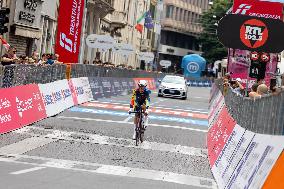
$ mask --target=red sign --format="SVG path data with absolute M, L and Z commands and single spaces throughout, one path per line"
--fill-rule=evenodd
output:
M 69 0 L 71 1 L 64 0 L 60 0 L 60 4 L 59 11 L 58 21 L 57 36 L 55 49 L 56 53 L 60 55 L 59 60 L 65 63 L 78 63 L 79 59 L 79 52 L 81 36 L 82 21 L 84 8 L 84 0 Z
M 234 0 L 233 11 L 234 14 L 240 14 L 252 16 L 267 18 L 278 19 L 282 19 L 283 17 L 283 12 L 282 14 L 283 9 L 283 5 L 282 3 L 272 2 L 263 1 L 255 0 Z
M 267 26 L 261 21 L 256 19 L 252 19 L 245 22 L 244 22 L 240 30 L 240 38 L 241 40 L 247 47 L 252 48 L 256 48 L 260 47 L 264 45 L 268 38 L 268 31 Z
M 225 106 L 220 112 L 219 116 L 214 124 L 209 130 L 207 136 L 207 143 L 208 155 L 211 167 L 213 166 L 215 162 L 219 155 L 232 132 L 236 124 L 236 123 L 230 115 L 227 110 Z

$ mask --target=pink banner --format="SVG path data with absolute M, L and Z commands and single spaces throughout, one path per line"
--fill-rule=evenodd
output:
M 0 133 L 4 133 L 30 124 L 45 118 L 47 118 L 44 104 L 40 93 L 38 85 L 34 84 L 19 86 L 11 88 L 5 89 L 1 89 L 0 102 Z
M 217 120 L 211 128 L 209 129 L 207 137 L 207 143 L 208 155 L 211 167 L 213 166 L 215 162 L 223 148 L 228 138 L 231 134 L 236 124 L 235 120 L 231 117 L 226 107 L 223 107 L 223 108 L 220 112 L 219 116 Z
M 229 53 L 230 55 L 228 61 L 228 72 L 229 72 L 233 73 L 231 75 L 232 79 L 240 78 L 242 81 L 243 86 L 245 87 L 247 82 L 247 79 L 249 79 L 248 84 L 249 82 L 249 88 L 252 86 L 256 79 L 248 77 L 248 70 L 250 63 L 250 51 L 244 50 L 240 50 L 236 49 L 235 52 L 231 49 L 230 48 Z M 275 73 L 277 67 L 278 61 L 278 55 L 276 54 L 270 54 L 270 60 L 267 64 L 266 71 L 266 76 L 264 80 L 266 85 L 269 86 L 270 84 L 270 80 L 271 76 L 270 73 Z

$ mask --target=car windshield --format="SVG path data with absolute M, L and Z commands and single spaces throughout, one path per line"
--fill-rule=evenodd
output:
M 169 83 L 180 84 L 184 84 L 185 82 L 183 79 L 175 77 L 165 77 L 162 81 L 162 82 Z

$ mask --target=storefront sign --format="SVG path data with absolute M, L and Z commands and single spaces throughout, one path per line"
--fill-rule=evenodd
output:
M 39 0 L 17 0 L 16 3 L 16 7 L 15 11 L 14 22 L 17 24 L 30 26 L 29 27 L 40 29 L 41 27 L 41 17 L 42 5 L 43 1 Z
M 82 20 L 83 16 L 84 4 L 84 0 L 72 0 L 70 1 L 60 1 L 59 14 L 58 19 L 58 23 L 56 43 L 55 49 L 56 53 L 60 55 L 59 60 L 65 63 L 78 63 L 79 59 L 79 52 L 81 36 Z
M 147 62 L 153 61 L 155 56 L 154 57 L 154 53 L 150 52 L 140 52 L 138 56 L 139 61 L 140 60 L 143 60 Z
M 117 53 L 122 55 L 123 56 L 129 56 L 129 55 L 134 53 L 134 49 L 132 45 L 131 44 L 121 43 L 116 43 L 113 48 L 113 51 Z
M 171 65 L 171 61 L 167 60 L 161 60 L 160 63 L 160 65 L 166 68 L 170 67 Z
M 91 34 L 86 39 L 86 43 L 88 47 L 92 48 L 96 48 L 104 50 L 108 50 L 109 49 L 114 48 L 115 42 L 115 41 L 111 36 L 107 35 L 103 35 Z

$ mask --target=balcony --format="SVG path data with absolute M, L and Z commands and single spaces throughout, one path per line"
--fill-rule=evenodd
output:
M 106 16 L 108 14 L 112 13 L 114 11 L 113 4 L 113 0 L 87 0 L 87 5 L 88 9 L 94 10 L 98 15 L 99 13 L 99 17 L 102 18 Z
M 201 25 L 197 24 L 191 24 L 179 21 L 176 21 L 170 18 L 167 18 L 162 21 L 162 26 L 165 30 L 165 28 L 170 29 L 174 31 L 185 33 L 192 33 L 199 34 L 202 30 L 202 29 Z
M 111 15 L 111 24 L 113 28 L 118 27 L 116 28 L 121 28 L 125 27 L 127 23 L 126 22 L 126 13 L 124 12 L 118 11 L 114 11 Z

